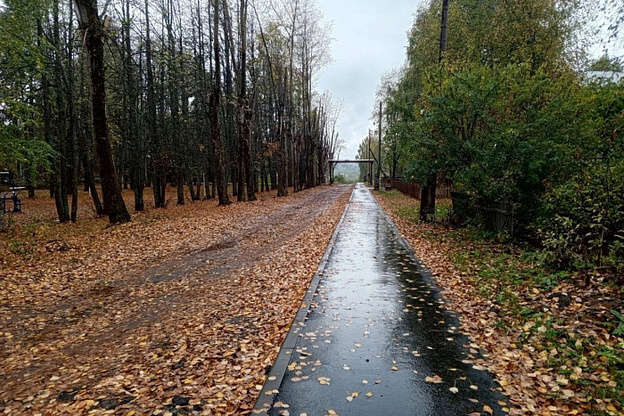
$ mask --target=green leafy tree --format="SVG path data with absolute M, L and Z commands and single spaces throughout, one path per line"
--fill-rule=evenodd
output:
M 479 188 L 480 198 L 487 199 L 494 195 L 519 199 L 520 191 L 510 184 L 529 188 L 544 175 L 526 175 L 532 179 L 524 185 L 518 177 L 524 171 L 535 171 L 534 166 L 524 162 L 535 149 L 527 144 L 530 132 L 519 129 L 526 122 L 539 117 L 538 112 L 551 101 L 545 89 L 531 89 L 532 82 L 539 86 L 570 74 L 570 59 L 565 52 L 569 44 L 568 37 L 574 32 L 573 9 L 567 2 L 544 0 L 529 0 L 512 4 L 493 0 L 486 1 L 460 0 L 449 4 L 448 46 L 443 64 L 438 64 L 439 4 L 431 1 L 419 11 L 409 37 L 406 66 L 395 90 L 389 96 L 387 107 L 392 116 L 388 134 L 397 137 L 406 155 L 405 172 L 423 183 L 428 182 L 431 174 L 436 172 L 447 178 L 458 179 L 465 177 L 465 182 L 477 181 L 484 185 Z M 490 174 L 501 176 L 500 180 L 489 181 Z M 483 164 L 479 178 L 476 162 Z M 493 141 L 493 132 L 500 135 Z
M 587 130 L 571 149 L 573 151 L 570 166 L 563 178 L 543 198 L 543 214 L 538 222 L 538 229 L 546 247 L 549 260 L 568 266 L 609 266 L 621 271 L 624 261 L 624 135 L 624 89 L 620 84 L 585 87 L 580 101 L 578 115 L 582 115 Z
M 23 180 L 28 185 L 30 196 L 34 196 L 35 174 L 48 172 L 51 166 L 49 162 L 54 154 L 50 145 L 45 141 L 43 121 L 40 109 L 40 76 L 45 57 L 37 43 L 38 38 L 36 22 L 45 10 L 43 1 L 7 0 L 0 14 L 0 86 L 2 90 L 0 101 L 0 168 L 24 174 Z
M 620 72 L 624 69 L 620 60 L 616 58 L 611 58 L 606 54 L 595 60 L 590 66 L 589 69 L 593 71 L 601 71 Z

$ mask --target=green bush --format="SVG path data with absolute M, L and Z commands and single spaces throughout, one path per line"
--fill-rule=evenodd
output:
M 624 85 L 609 85 L 601 87 L 588 87 L 585 92 L 587 96 L 584 102 L 588 113 L 586 121 L 591 127 L 592 135 L 587 136 L 575 154 L 574 161 L 569 164 L 573 167 L 571 175 L 559 178 L 559 184 L 551 188 L 542 199 L 540 216 L 537 221 L 539 235 L 543 242 L 547 259 L 564 266 L 591 267 L 609 266 L 620 272 L 624 263 Z
M 573 180 L 554 189 L 546 195 L 545 200 L 548 207 L 548 214 L 540 218 L 541 225 L 539 232 L 550 261 L 566 266 L 588 267 L 608 265 L 620 268 L 624 257 L 624 177 L 620 177 L 620 183 L 605 184 L 598 166 L 591 171 L 583 174 Z

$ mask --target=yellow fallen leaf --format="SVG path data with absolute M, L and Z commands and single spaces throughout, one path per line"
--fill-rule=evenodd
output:
M 443 381 L 441 377 L 437 375 L 432 376 L 434 377 L 428 376 L 425 379 L 426 382 L 433 383 L 442 383 Z
M 493 413 L 493 412 L 492 408 L 487 405 L 484 405 L 483 408 L 483 412 L 489 413 L 491 416 Z
M 330 378 L 326 377 L 320 377 L 316 380 L 322 385 L 330 385 Z

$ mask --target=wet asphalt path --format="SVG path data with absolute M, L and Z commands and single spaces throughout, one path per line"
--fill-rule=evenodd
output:
M 438 290 L 374 199 L 368 189 L 358 184 L 324 260 L 307 296 L 307 303 L 297 316 L 256 406 L 255 414 L 316 416 L 325 415 L 438 415 L 442 416 L 504 414 L 499 401 L 506 399 L 498 393 L 490 374 L 471 362 L 475 358 L 482 358 L 470 352 L 469 339 L 459 333 L 457 317 L 445 310 Z

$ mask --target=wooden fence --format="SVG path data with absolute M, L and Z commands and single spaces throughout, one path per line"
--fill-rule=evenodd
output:
M 507 231 L 512 237 L 514 233 L 514 218 L 515 212 L 513 204 L 506 202 L 495 202 L 484 205 L 480 205 L 471 200 L 467 195 L 454 192 L 452 194 L 453 212 L 457 221 L 462 222 L 469 218 L 481 218 L 483 226 L 488 230 L 496 232 Z
M 421 196 L 421 185 L 417 182 L 406 182 L 395 180 L 390 180 L 388 185 L 397 190 L 418 200 L 420 200 Z M 436 199 L 450 199 L 451 197 L 452 186 L 449 184 L 438 184 L 436 191 Z
M 505 202 L 501 202 L 486 206 L 481 206 L 476 204 L 464 195 L 453 192 L 451 184 L 439 184 L 436 190 L 436 199 L 452 199 L 453 203 L 453 211 L 456 218 L 461 222 L 468 218 L 480 217 L 486 229 L 491 231 L 500 232 L 506 229 L 513 237 L 514 231 L 514 208 L 512 204 Z M 419 183 L 415 182 L 406 182 L 395 180 L 386 180 L 383 185 L 389 186 L 420 201 L 421 193 L 421 187 Z
M 500 232 L 504 230 L 508 231 L 512 237 L 514 233 L 514 209 L 512 204 L 505 202 L 500 202 L 493 206 L 483 207 L 479 207 L 484 220 L 485 228 L 491 231 Z

